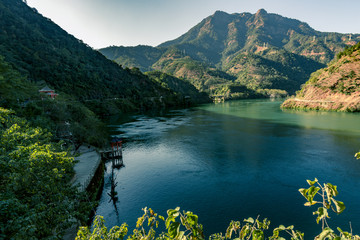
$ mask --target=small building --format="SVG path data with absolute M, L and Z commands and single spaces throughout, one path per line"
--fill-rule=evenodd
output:
M 47 95 L 53 99 L 57 96 L 58 96 L 57 92 L 56 94 L 55 91 L 51 89 L 47 86 L 46 86 L 38 91 L 40 92 L 38 93 L 42 93 Z

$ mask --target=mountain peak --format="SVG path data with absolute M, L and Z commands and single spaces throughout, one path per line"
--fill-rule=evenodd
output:
M 213 15 L 213 17 L 219 18 L 220 17 L 221 18 L 229 16 L 229 14 L 223 11 L 219 10 L 217 10 Z
M 268 12 L 264 9 L 259 9 L 256 13 L 255 15 L 257 16 L 262 15 L 266 15 L 267 13 Z

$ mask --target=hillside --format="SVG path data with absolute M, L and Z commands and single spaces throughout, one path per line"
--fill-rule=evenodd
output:
M 261 8 L 256 14 L 245 13 L 238 13 L 230 14 L 218 11 L 205 19 L 178 38 L 161 44 L 157 47 L 142 46 L 132 47 L 111 47 L 98 50 L 112 60 L 125 67 L 137 67 L 144 71 L 159 70 L 186 79 L 200 90 L 213 94 L 225 85 L 232 84 L 241 85 L 253 91 L 261 91 L 265 89 L 275 89 L 284 90 L 292 95 L 307 80 L 312 72 L 323 67 L 339 52 L 346 46 L 353 45 L 360 39 L 358 34 L 325 33 L 314 30 L 306 23 L 293 19 L 286 18 L 276 14 L 268 13 Z M 217 76 L 212 75 L 215 71 Z
M 91 100 L 102 100 L 112 98 L 121 98 L 116 104 L 120 109 L 147 107 L 149 97 L 172 96 L 175 92 L 164 88 L 158 83 L 141 74 L 122 68 L 85 44 L 67 33 L 50 20 L 37 13 L 36 9 L 29 8 L 22 0 L 0 0 L 0 51 L 6 62 L 10 63 L 20 74 L 26 77 L 32 82 L 39 85 L 39 89 L 45 85 L 54 89 L 59 93 L 64 93 L 84 102 Z M 148 107 L 153 107 L 151 103 Z
M 202 102 L 210 101 L 207 95 L 193 91 L 193 87 L 188 89 L 184 88 L 179 93 L 172 86 L 189 84 L 183 80 L 176 78 L 172 79 L 173 84 L 168 85 L 161 80 L 152 78 L 144 74 L 137 69 L 124 69 L 101 54 L 67 33 L 49 19 L 45 18 L 20 0 L 0 0 L 0 107 L 15 110 L 18 115 L 25 118 L 34 126 L 39 126 L 53 133 L 53 140 L 65 140 L 72 143 L 76 148 L 85 142 L 97 146 L 101 146 L 107 142 L 107 134 L 105 125 L 101 122 L 100 117 L 126 111 L 141 111 L 166 107 L 177 107 Z M 39 90 L 46 86 L 56 91 L 57 97 L 52 99 L 40 94 Z M 186 102 L 184 102 L 185 96 L 191 96 Z
M 283 108 L 308 109 L 323 110 L 356 112 L 360 111 L 360 42 L 353 46 L 348 48 L 344 51 L 338 54 L 337 59 L 332 62 L 325 68 L 319 70 L 311 75 L 311 78 L 303 85 L 301 90 L 297 92 L 296 96 L 285 101 L 282 105 Z

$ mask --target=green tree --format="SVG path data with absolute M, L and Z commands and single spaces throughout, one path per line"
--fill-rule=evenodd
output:
M 21 118 L 17 117 L 13 111 L 0 108 L 0 225 L 1 233 L 0 238 L 13 239 L 55 239 L 60 238 L 64 230 L 70 226 L 78 218 L 81 207 L 81 200 L 76 187 L 71 186 L 70 181 L 73 175 L 73 158 L 66 152 L 60 151 L 60 145 L 55 143 L 51 143 L 51 134 L 45 130 L 38 128 L 30 127 L 27 121 Z

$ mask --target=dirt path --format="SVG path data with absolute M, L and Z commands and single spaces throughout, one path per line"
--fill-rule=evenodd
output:
M 295 98 L 293 99 L 289 99 L 291 100 L 300 102 L 315 103 L 335 103 L 334 101 L 318 100 L 308 100 Z

